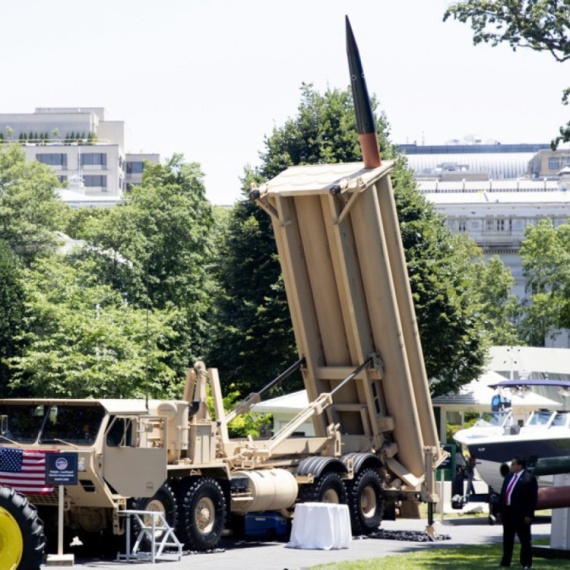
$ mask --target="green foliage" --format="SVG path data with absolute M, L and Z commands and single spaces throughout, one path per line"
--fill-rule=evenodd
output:
M 173 397 L 180 387 L 175 384 L 176 373 L 164 363 L 166 356 L 165 349 L 176 335 L 170 324 L 172 317 L 168 311 L 147 312 L 129 305 L 118 292 L 108 286 L 98 284 L 92 267 L 85 263 L 69 263 L 69 259 L 56 255 L 41 259 L 33 270 L 27 269 L 25 283 L 27 301 L 23 332 L 14 337 L 25 344 L 22 354 L 8 360 L 13 371 L 10 388 L 25 390 L 37 397 L 72 397 L 76 398 L 97 397 L 117 398 L 122 397 L 144 397 L 147 387 L 146 368 L 148 364 L 149 391 L 151 396 Z
M 525 340 L 532 346 L 544 346 L 547 337 L 556 338 L 559 328 L 570 328 L 570 224 L 562 224 L 555 229 L 550 219 L 540 220 L 536 226 L 527 226 L 520 253 L 531 302 L 526 306 L 521 327 L 526 334 Z
M 568 25 L 570 17 L 570 6 L 567 1 L 537 0 L 466 0 L 454 3 L 445 11 L 444 21 L 451 17 L 463 23 L 469 22 L 473 31 L 473 44 L 489 43 L 493 46 L 506 42 L 515 50 L 519 47 L 548 52 L 559 62 L 566 62 L 570 57 L 570 38 L 568 34 Z M 556 148 L 559 142 L 570 142 L 570 123 L 559 128 L 560 134 L 552 142 L 552 147 Z M 568 103 L 570 88 L 563 91 L 562 104 Z
M 286 299 L 269 218 L 258 206 L 250 202 L 241 202 L 234 207 L 226 233 L 222 236 L 217 263 L 217 276 L 220 284 L 215 318 L 217 336 L 212 339 L 207 360 L 210 366 L 219 367 L 221 380 L 225 387 L 235 383 L 244 394 L 259 389 L 297 358 Z M 295 388 L 301 387 L 297 381 Z
M 94 260 L 100 280 L 123 294 L 130 304 L 140 308 L 148 306 L 158 310 L 176 310 L 172 325 L 178 334 L 176 343 L 170 346 L 170 365 L 182 375 L 187 365 L 202 356 L 204 344 L 209 336 L 207 317 L 214 285 L 209 269 L 213 255 L 214 225 L 212 209 L 206 198 L 201 172 L 197 163 L 185 163 L 182 156 L 176 155 L 165 165 L 146 163 L 142 186 L 136 186 L 125 198 L 123 204 L 97 219 L 93 217 L 84 224 L 81 234 L 89 243 L 90 247 L 84 255 Z
M 67 216 L 64 231 L 65 234 L 74 239 L 80 240 L 86 238 L 89 234 L 90 230 L 88 228 L 98 223 L 104 218 L 110 214 L 111 209 L 107 208 L 80 208 L 76 209 L 70 209 Z
M 252 413 L 245 413 L 236 417 L 228 426 L 228 433 L 230 438 L 245 438 L 250 436 L 257 439 L 262 433 L 266 433 L 271 429 L 272 421 L 272 415 L 268 414 L 263 417 L 260 417 Z M 233 384 L 227 387 L 223 399 L 223 406 L 226 414 L 232 411 L 242 399 L 239 392 Z M 211 418 L 216 418 L 213 399 L 208 385 L 208 406 Z
M 301 102 L 294 118 L 289 118 L 281 128 L 274 127 L 271 136 L 265 138 L 265 152 L 260 154 L 262 164 L 257 173 L 267 180 L 274 177 L 288 167 L 295 165 L 352 162 L 362 160 L 353 107 L 351 90 L 328 89 L 322 94 L 315 91 L 311 85 L 303 84 L 301 88 Z M 392 151 L 388 142 L 389 130 L 384 114 L 375 113 L 380 149 L 383 156 Z M 373 97 L 372 104 L 373 109 L 377 110 L 377 102 Z
M 484 326 L 490 343 L 495 346 L 518 345 L 525 344 L 517 328 L 517 323 L 520 316 L 520 309 L 517 297 L 511 292 L 516 282 L 511 272 L 498 256 L 492 256 L 486 263 L 481 260 L 473 264 L 473 285 L 479 296 L 479 301 L 484 319 Z
M 417 190 L 412 173 L 403 160 L 398 160 L 392 178 L 401 232 L 427 373 L 432 382 L 431 389 L 433 395 L 445 394 L 476 378 L 482 371 L 487 343 L 484 330 L 480 304 L 476 302 L 478 295 L 472 279 L 473 259 L 481 253 L 473 242 L 462 236 L 451 236 L 445 227 L 443 219 Z
M 246 392 L 260 388 L 298 358 L 269 216 L 253 203 L 245 201 L 236 203 L 222 241 L 216 269 L 221 286 L 216 302 L 217 334 L 213 341 L 208 362 L 221 370 L 222 381 L 235 384 Z M 417 191 L 411 172 L 402 158 L 397 164 L 392 177 L 422 341 L 429 377 L 439 379 L 434 388 L 439 394 L 473 379 L 480 372 L 484 357 L 483 331 L 477 306 L 470 302 L 474 295 L 469 276 L 473 246 L 465 240 L 450 237 L 441 218 Z M 259 184 L 294 164 L 361 161 L 361 157 L 350 90 L 328 90 L 321 95 L 309 85 L 303 85 L 298 113 L 265 139 L 265 150 L 261 155 L 262 165 L 256 169 L 246 168 L 242 190 L 246 195 L 252 182 Z M 376 121 L 383 158 L 394 158 L 396 154 L 387 137 L 389 132 L 385 117 L 377 112 Z M 287 392 L 299 387 L 299 378 L 288 380 Z
M 52 249 L 58 241 L 53 231 L 62 228 L 67 208 L 59 199 L 57 192 L 59 185 L 58 179 L 47 166 L 36 162 L 26 163 L 23 151 L 18 145 L 12 145 L 8 148 L 0 151 L 0 240 L 7 242 L 10 246 L 27 265 L 39 256 Z
M 23 343 L 17 338 L 22 332 L 24 313 L 24 303 L 25 297 L 21 263 L 16 255 L 5 241 L 0 240 L 0 397 L 6 397 L 10 395 L 8 387 L 10 376 L 10 371 L 7 365 L 7 359 L 18 356 L 21 352 Z

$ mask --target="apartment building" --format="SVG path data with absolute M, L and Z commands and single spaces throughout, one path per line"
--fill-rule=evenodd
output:
M 147 154 L 133 153 L 133 139 L 125 121 L 112 120 L 108 117 L 105 109 L 100 107 L 72 108 L 39 108 L 35 109 L 34 113 L 0 113 L 0 132 L 3 136 L 4 142 L 21 144 L 28 161 L 36 160 L 51 167 L 69 193 L 80 194 L 88 198 L 90 203 L 98 203 L 94 198 L 102 198 L 101 203 L 111 204 L 118 202 L 130 185 L 141 184 L 144 161 L 159 163 L 159 154 Z M 81 203 L 79 198 L 74 202 Z

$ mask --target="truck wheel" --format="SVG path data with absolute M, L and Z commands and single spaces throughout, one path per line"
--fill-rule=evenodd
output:
M 180 506 L 179 539 L 185 543 L 189 548 L 197 550 L 205 550 L 215 548 L 220 539 L 225 525 L 226 515 L 226 502 L 222 489 L 215 479 L 208 477 L 202 477 L 197 479 L 189 479 L 181 488 L 181 493 L 184 498 Z
M 44 555 L 45 541 L 42 521 L 38 516 L 36 508 L 21 494 L 8 487 L 0 487 L 0 559 L 3 568 L 27 570 L 39 570 Z
M 156 493 L 151 498 L 139 498 L 133 499 L 129 507 L 131 510 L 153 511 L 162 513 L 168 525 L 172 528 L 176 528 L 178 514 L 177 507 L 177 502 L 173 491 L 171 487 L 168 483 L 164 483 Z M 165 532 L 164 527 L 159 527 L 155 533 L 155 539 L 160 540 Z M 152 516 L 145 516 L 143 519 L 144 525 L 150 527 L 152 524 Z M 135 538 L 140 530 L 140 525 L 133 518 Z M 148 539 L 143 540 L 146 547 L 150 546 Z
M 345 486 L 339 474 L 333 471 L 329 471 L 316 478 L 313 484 L 303 486 L 299 493 L 299 498 L 300 502 L 318 502 L 340 504 L 347 504 L 347 494 Z
M 351 518 L 352 532 L 353 535 L 364 535 L 369 534 L 378 529 L 382 520 L 384 506 L 384 502 L 382 492 L 382 482 L 378 473 L 371 469 L 364 469 L 354 480 L 348 483 L 348 501 Z

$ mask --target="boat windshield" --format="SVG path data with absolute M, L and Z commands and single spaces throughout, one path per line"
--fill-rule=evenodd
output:
M 477 421 L 474 425 L 474 427 L 503 427 L 507 425 L 511 416 L 511 412 L 485 412 L 480 415 Z
M 95 441 L 105 414 L 103 407 L 96 405 L 78 404 L 74 405 L 66 404 L 22 404 L 11 403 L 0 405 L 0 444 L 13 442 L 26 444 L 38 442 L 43 444 L 58 443 L 68 443 L 74 445 L 91 445 Z
M 570 417 L 570 413 L 559 413 L 561 412 L 557 413 L 552 422 L 551 427 L 567 427 L 568 425 L 568 421 Z
M 527 421 L 526 426 L 546 426 L 549 422 L 553 414 L 553 412 L 541 410 L 542 411 L 536 411 L 532 413 Z

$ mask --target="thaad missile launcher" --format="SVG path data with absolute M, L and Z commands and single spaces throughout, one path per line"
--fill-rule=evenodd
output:
M 235 529 L 252 513 L 276 513 L 290 518 L 298 502 L 317 501 L 349 504 L 353 534 L 366 534 L 377 530 L 388 507 L 399 502 L 401 512 L 412 514 L 420 501 L 436 503 L 434 470 L 444 455 L 439 447 L 390 178 L 393 162 L 380 160 L 373 118 L 354 37 L 348 27 L 348 52 L 364 163 L 291 167 L 259 188 L 252 189 L 251 196 L 272 219 L 299 356 L 298 361 L 259 392 L 250 395 L 229 414 L 224 410 L 218 372 L 199 363 L 189 370 L 183 398 L 175 401 L 115 400 L 0 400 L 0 499 L 0 558 L 11 568 L 39 569 L 45 545 L 44 529 L 52 549 L 58 525 L 58 504 L 67 536 L 77 536 L 98 552 L 125 535 L 125 511 L 158 511 L 186 546 L 197 551 L 216 547 L 226 527 Z M 236 416 L 246 412 L 272 387 L 300 368 L 310 403 L 297 417 L 268 439 L 229 439 L 227 426 Z M 77 485 L 48 485 L 39 473 L 60 452 L 76 456 Z M 295 437 L 298 427 L 311 418 L 316 436 Z M 159 544 L 170 534 L 161 526 L 152 539 Z M 23 465 L 32 465 L 37 472 L 31 481 L 24 473 Z M 213 401 L 213 417 L 208 409 L 208 384 Z

